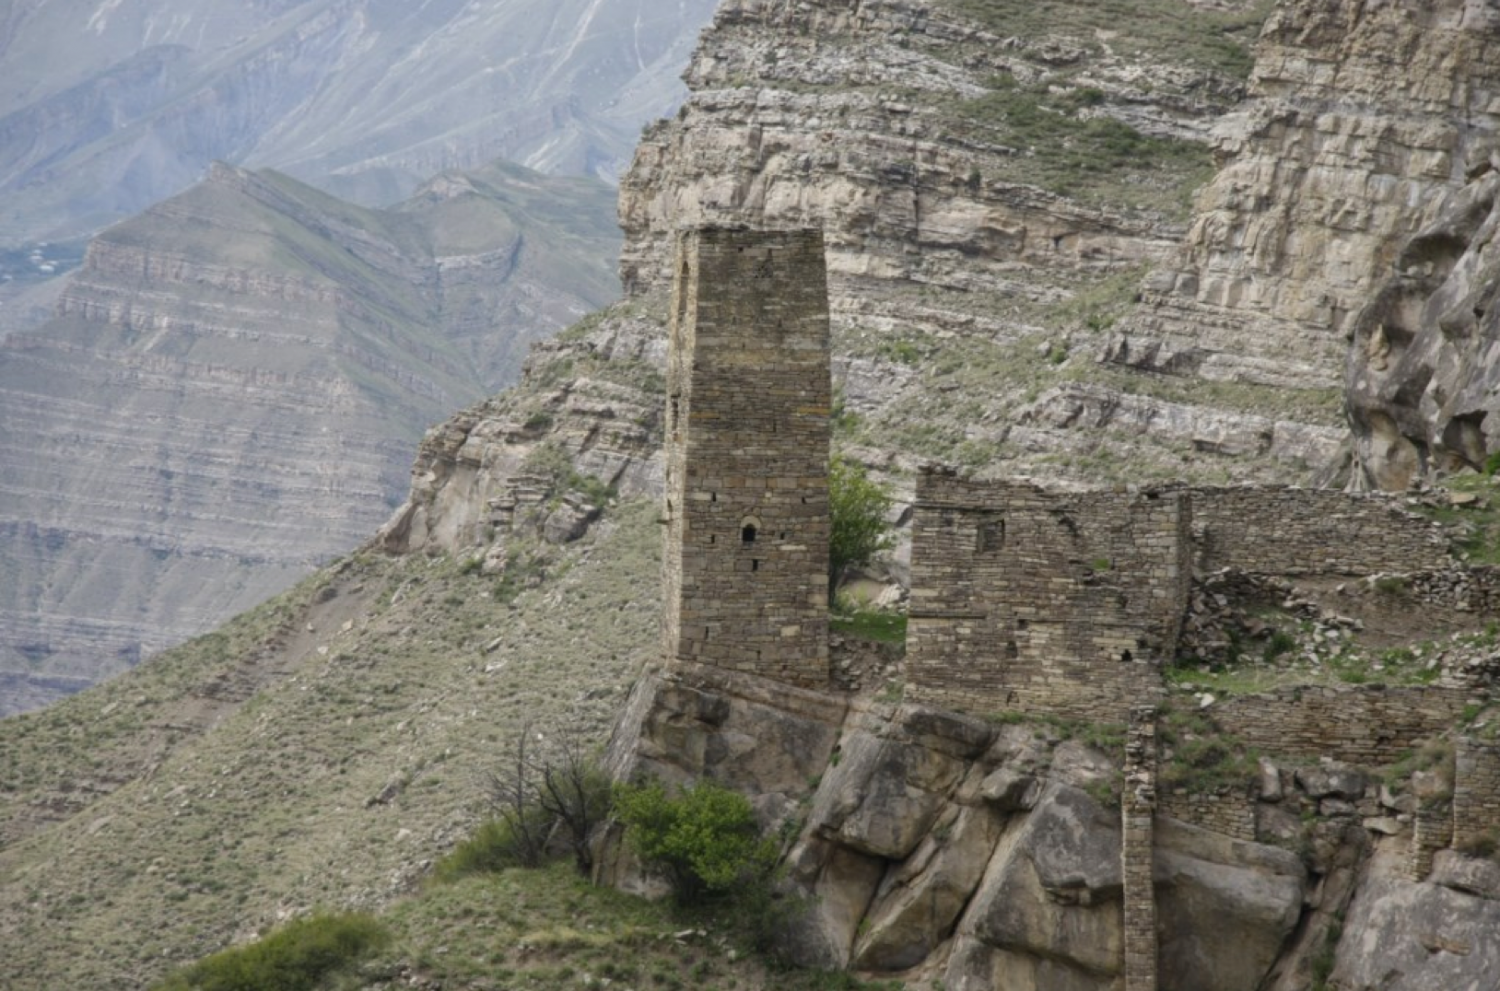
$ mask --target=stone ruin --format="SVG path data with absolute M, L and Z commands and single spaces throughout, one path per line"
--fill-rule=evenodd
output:
M 1256 801 L 1248 796 L 1158 796 L 1156 711 L 1165 693 L 1162 668 L 1177 652 L 1197 573 L 1227 569 L 1251 575 L 1361 576 L 1391 571 L 1443 573 L 1455 566 L 1439 531 L 1386 498 L 1277 487 L 1189 488 L 1053 493 L 1023 482 L 978 482 L 933 466 L 918 478 L 912 527 L 912 569 L 905 686 L 908 701 L 971 716 L 1013 713 L 1125 725 L 1127 729 L 1120 843 L 1125 905 L 1122 973 L 1127 991 L 1157 987 L 1156 901 L 1152 886 L 1153 824 L 1161 813 L 1248 840 L 1256 838 Z M 827 612 L 828 481 L 831 395 L 827 290 L 820 233 L 699 228 L 678 237 L 668 377 L 663 640 L 668 671 L 725 671 L 760 711 L 820 712 L 831 687 Z M 1475 697 L 1473 686 L 1434 685 L 1405 689 L 1297 690 L 1227 700 L 1214 711 L 1229 732 L 1288 756 L 1389 764 L 1424 738 L 1452 728 Z M 1411 874 L 1423 878 L 1437 849 L 1500 830 L 1500 748 L 1463 740 L 1451 808 L 1414 817 Z M 731 715 L 696 712 L 682 687 L 662 707 L 716 728 Z

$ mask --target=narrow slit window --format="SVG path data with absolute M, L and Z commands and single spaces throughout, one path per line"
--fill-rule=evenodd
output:
M 759 568 L 760 561 L 757 559 L 752 559 L 752 572 L 758 572 Z

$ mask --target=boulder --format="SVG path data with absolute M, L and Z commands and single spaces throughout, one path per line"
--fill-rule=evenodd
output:
M 842 845 L 870 855 L 901 861 L 909 856 L 930 829 L 965 769 L 963 762 L 922 745 L 883 738 L 857 731 L 844 738 L 840 763 L 825 774 L 815 798 L 809 824 L 818 833 Z
M 1297 769 L 1296 780 L 1310 797 L 1318 799 L 1327 798 L 1358 799 L 1363 797 L 1368 780 L 1364 771 L 1351 765 L 1330 761 L 1325 761 L 1316 767 Z
M 982 884 L 960 926 L 958 933 L 1019 956 L 1034 956 L 1099 976 L 1119 973 L 1123 950 L 1119 903 L 1122 887 L 1118 814 L 1102 807 L 1080 789 L 1054 783 L 1046 787 L 1035 809 L 1003 837 Z
M 789 857 L 789 869 L 794 881 L 809 895 L 809 909 L 786 933 L 787 956 L 800 966 L 841 971 L 849 965 L 851 949 L 861 921 L 886 869 L 884 861 L 815 838 L 801 843 Z
M 1500 942 L 1494 935 L 1500 928 L 1500 903 L 1432 883 L 1415 883 L 1391 876 L 1368 877 L 1356 893 L 1345 923 L 1329 985 L 1348 991 L 1493 991 L 1500 968 Z
M 1179 823 L 1164 820 L 1158 827 L 1155 876 L 1158 899 L 1158 925 L 1163 936 L 1160 948 L 1160 986 L 1163 991 L 1254 991 L 1259 988 L 1299 920 L 1306 890 L 1306 873 L 1298 857 L 1285 850 L 1239 840 Z
M 1005 819 L 982 807 L 960 810 L 951 822 L 944 821 L 906 862 L 891 869 L 868 916 L 867 931 L 855 950 L 854 965 L 861 970 L 897 971 L 917 965 L 951 933 L 958 918 L 982 878 Z

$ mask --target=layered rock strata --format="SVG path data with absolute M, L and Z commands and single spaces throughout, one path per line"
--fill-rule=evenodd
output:
M 382 522 L 405 489 L 411 446 L 430 422 L 516 376 L 526 344 L 611 297 L 609 191 L 600 184 L 549 180 L 509 167 L 441 178 L 403 208 L 385 214 L 359 210 L 274 174 L 218 167 L 204 184 L 94 241 L 84 265 L 63 288 L 50 323 L 6 337 L 0 352 L 0 669 L 16 684 L 0 698 L 0 713 L 11 712 L 131 666 L 144 655 L 203 631 L 287 585 L 321 561 L 356 545 Z M 543 221 L 562 202 L 569 212 Z
M 1458 192 L 1475 170 L 1487 170 L 1500 108 L 1495 99 L 1497 24 L 1486 6 L 1457 0 L 1370 5 L 1354 0 L 1319 0 L 1278 6 L 1262 33 L 1248 100 L 1219 124 L 1215 146 L 1222 168 L 1197 199 L 1194 220 L 1180 251 L 1145 280 L 1143 307 L 1113 334 L 1105 355 L 1119 365 L 1202 381 L 1256 383 L 1300 390 L 1322 390 L 1339 381 L 1347 353 L 1362 483 L 1402 488 L 1424 468 L 1425 449 L 1438 445 L 1451 417 L 1473 416 L 1471 398 L 1444 413 L 1414 411 L 1431 375 L 1423 368 L 1437 353 L 1432 343 L 1421 343 L 1409 357 L 1420 296 L 1444 282 L 1466 243 L 1467 232 L 1443 231 L 1432 225 L 1443 212 L 1486 194 Z M 1474 432 L 1459 423 L 1448 442 L 1461 459 L 1473 459 Z M 1381 289 L 1397 257 L 1402 288 Z M 1383 336 L 1375 330 L 1394 308 L 1404 313 Z M 1380 313 L 1359 316 L 1378 292 Z M 1403 251 L 1407 239 L 1425 229 L 1433 232 Z M 1456 223 L 1472 233 L 1478 217 Z M 1451 391 L 1429 407 L 1450 404 Z
M 1164 394 L 1153 376 L 1118 381 L 1092 363 L 1141 269 L 1167 260 L 1186 229 L 1158 195 L 1163 188 L 1192 180 L 1164 166 L 1147 175 L 1103 156 L 1083 167 L 1112 176 L 1108 190 L 1058 180 L 1068 164 L 1048 165 L 1052 147 L 1087 147 L 1088 128 L 1139 127 L 1134 140 L 1174 140 L 1173 149 L 1191 149 L 1241 92 L 1232 77 L 1136 47 L 1128 60 L 1076 22 L 1040 38 L 1021 14 L 993 13 L 983 25 L 949 4 L 915 2 L 776 4 L 734 0 L 721 7 L 686 76 L 693 94 L 677 118 L 648 130 L 622 183 L 623 275 L 628 291 L 642 293 L 666 286 L 669 237 L 677 227 L 726 222 L 769 227 L 822 226 L 827 237 L 836 344 L 848 356 L 840 371 L 847 405 L 866 419 L 871 447 L 893 442 L 984 463 L 1016 459 L 1030 471 L 1053 472 L 1056 462 L 1089 455 L 1109 472 L 1168 475 L 1221 471 L 1264 478 L 1328 460 L 1341 442 L 1332 399 L 1337 379 L 1325 374 L 1315 400 L 1282 403 L 1280 387 L 1182 399 Z M 944 354 L 976 372 L 940 382 Z M 1024 123 L 1036 112 L 1058 132 L 1037 138 Z M 920 441 L 904 439 L 913 418 L 932 424 Z M 1047 92 L 1071 94 L 1072 105 L 1036 104 Z

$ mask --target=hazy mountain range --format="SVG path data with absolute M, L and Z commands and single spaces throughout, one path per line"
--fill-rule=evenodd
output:
M 93 231 L 186 188 L 216 159 L 253 167 L 272 167 L 367 204 L 393 204 L 440 170 L 478 167 L 500 157 L 551 173 L 613 177 L 624 166 L 643 122 L 672 111 L 686 93 L 678 78 L 714 0 L 422 0 L 13 0 L 0 6 L 0 245 L 61 240 Z

